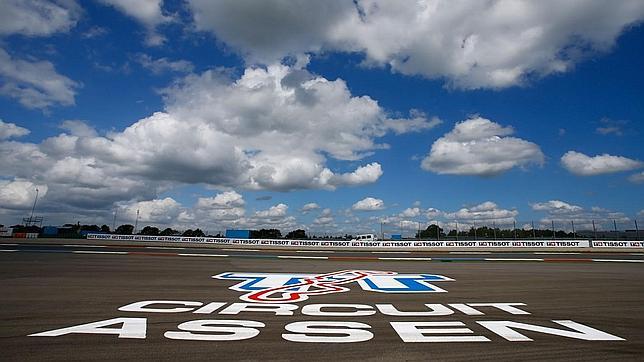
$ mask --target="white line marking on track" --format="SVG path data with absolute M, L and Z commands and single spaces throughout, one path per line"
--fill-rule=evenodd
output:
M 254 249 L 242 249 L 228 248 L 224 248 L 220 250 L 222 250 L 226 251 L 241 252 L 258 252 L 262 250 Z
M 4 249 L 0 249 L 0 251 L 5 252 L 16 252 L 19 250 Z
M 574 252 L 533 252 L 533 254 L 538 255 L 578 255 L 582 253 Z
M 149 249 L 162 249 L 179 250 L 183 250 L 187 248 L 179 247 L 161 247 L 147 246 L 144 248 Z
M 370 253 L 375 254 L 409 254 L 412 252 L 404 251 L 373 251 Z
M 72 253 L 83 254 L 115 254 L 124 255 L 128 254 L 128 252 L 116 251 L 87 251 L 77 250 L 73 250 Z
M 188 256 L 192 257 L 194 256 L 201 257 L 199 256 L 208 257 L 227 257 L 230 255 L 222 254 L 208 254 L 190 253 L 179 253 L 178 256 Z
M 488 261 L 542 261 L 540 262 L 544 261 L 544 259 L 538 258 L 486 258 L 483 260 Z
M 329 257 L 323 256 L 297 256 L 283 255 L 279 255 L 278 258 L 285 259 L 318 259 L 327 260 L 328 258 Z
M 644 263 L 644 260 L 626 259 L 592 259 L 593 262 L 619 262 L 638 263 Z
M 391 260 L 400 261 L 430 261 L 433 259 L 432 258 L 412 257 L 398 257 L 400 258 L 392 257 L 379 257 L 378 260 L 388 260 L 393 261 Z
M 451 251 L 448 253 L 453 254 L 493 254 L 490 252 L 479 252 L 469 251 L 471 252 L 465 251 Z
M 0 245 L 5 246 L 17 246 L 20 244 L 12 243 L 0 243 Z
M 62 246 L 69 247 L 80 247 L 97 248 L 104 248 L 107 246 L 99 245 L 92 245 L 74 244 L 65 244 Z
M 334 251 L 327 250 L 321 251 L 323 250 L 297 250 L 294 252 L 301 253 L 334 253 Z
M 630 253 L 630 255 L 639 256 L 644 256 L 644 253 Z M 8 243 L 7 245 L 9 245 Z

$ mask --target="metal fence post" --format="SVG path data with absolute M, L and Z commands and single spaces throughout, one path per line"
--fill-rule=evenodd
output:
M 496 231 L 496 226 L 494 220 L 493 223 L 493 234 L 494 240 L 497 240 Z
M 575 237 L 575 233 L 574 220 L 571 220 L 572 230 L 573 236 L 573 240 Z
M 536 239 L 536 231 L 534 226 L 534 222 L 533 220 L 531 221 L 532 229 L 533 239 Z
M 458 222 L 455 222 L 456 237 L 456 241 L 458 241 L 458 232 L 459 234 L 458 226 Z
M 516 220 L 513 220 L 514 236 L 515 241 L 517 239 L 517 235 Z
M 639 239 L 639 230 L 637 222 L 637 219 L 634 219 L 635 226 L 636 232 L 636 239 Z
M 594 220 L 592 220 L 593 232 L 593 238 L 596 239 L 597 239 L 596 227 L 595 224 Z
M 556 239 L 555 228 L 554 224 L 554 220 L 551 220 L 552 225 L 553 239 L 553 240 Z

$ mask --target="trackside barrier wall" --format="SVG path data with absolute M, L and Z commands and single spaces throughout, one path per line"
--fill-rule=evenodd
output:
M 644 248 L 644 241 L 592 241 L 592 247 L 611 248 Z
M 439 249 L 452 248 L 456 249 L 479 248 L 587 248 L 593 247 L 612 248 L 644 248 L 644 241 L 601 241 L 579 240 L 513 240 L 491 241 L 484 240 L 474 241 L 429 241 L 415 240 L 393 241 L 372 241 L 368 242 L 352 241 L 306 240 L 249 239 L 198 237 L 164 236 L 129 235 L 94 234 L 88 234 L 86 239 L 95 240 L 162 242 L 182 242 L 203 243 L 221 245 L 233 245 L 254 246 L 312 248 L 354 248 L 358 249 L 379 248 L 393 248 Z

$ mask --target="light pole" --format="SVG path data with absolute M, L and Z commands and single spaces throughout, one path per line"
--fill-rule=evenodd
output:
M 137 226 L 138 226 L 139 212 L 141 210 L 137 209 L 137 211 L 135 223 L 133 234 L 136 234 Z
M 33 221 L 33 216 L 37 201 L 39 193 L 39 189 L 37 187 L 36 189 L 36 193 L 30 216 L 29 221 L 30 225 Z M 27 226 L 29 226 L 28 224 Z

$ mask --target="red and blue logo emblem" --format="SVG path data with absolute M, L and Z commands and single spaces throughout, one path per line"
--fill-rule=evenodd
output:
M 384 293 L 428 293 L 445 292 L 447 291 L 434 285 L 433 282 L 453 281 L 453 279 L 440 275 L 432 274 L 399 274 L 395 272 L 387 271 L 352 270 L 343 270 L 320 274 L 260 273 L 226 272 L 213 276 L 213 278 L 224 280 L 235 280 L 242 281 L 229 288 L 238 291 L 245 292 L 239 299 L 255 303 L 293 303 L 307 300 L 310 296 L 349 292 L 349 284 L 358 284 L 363 290 Z

